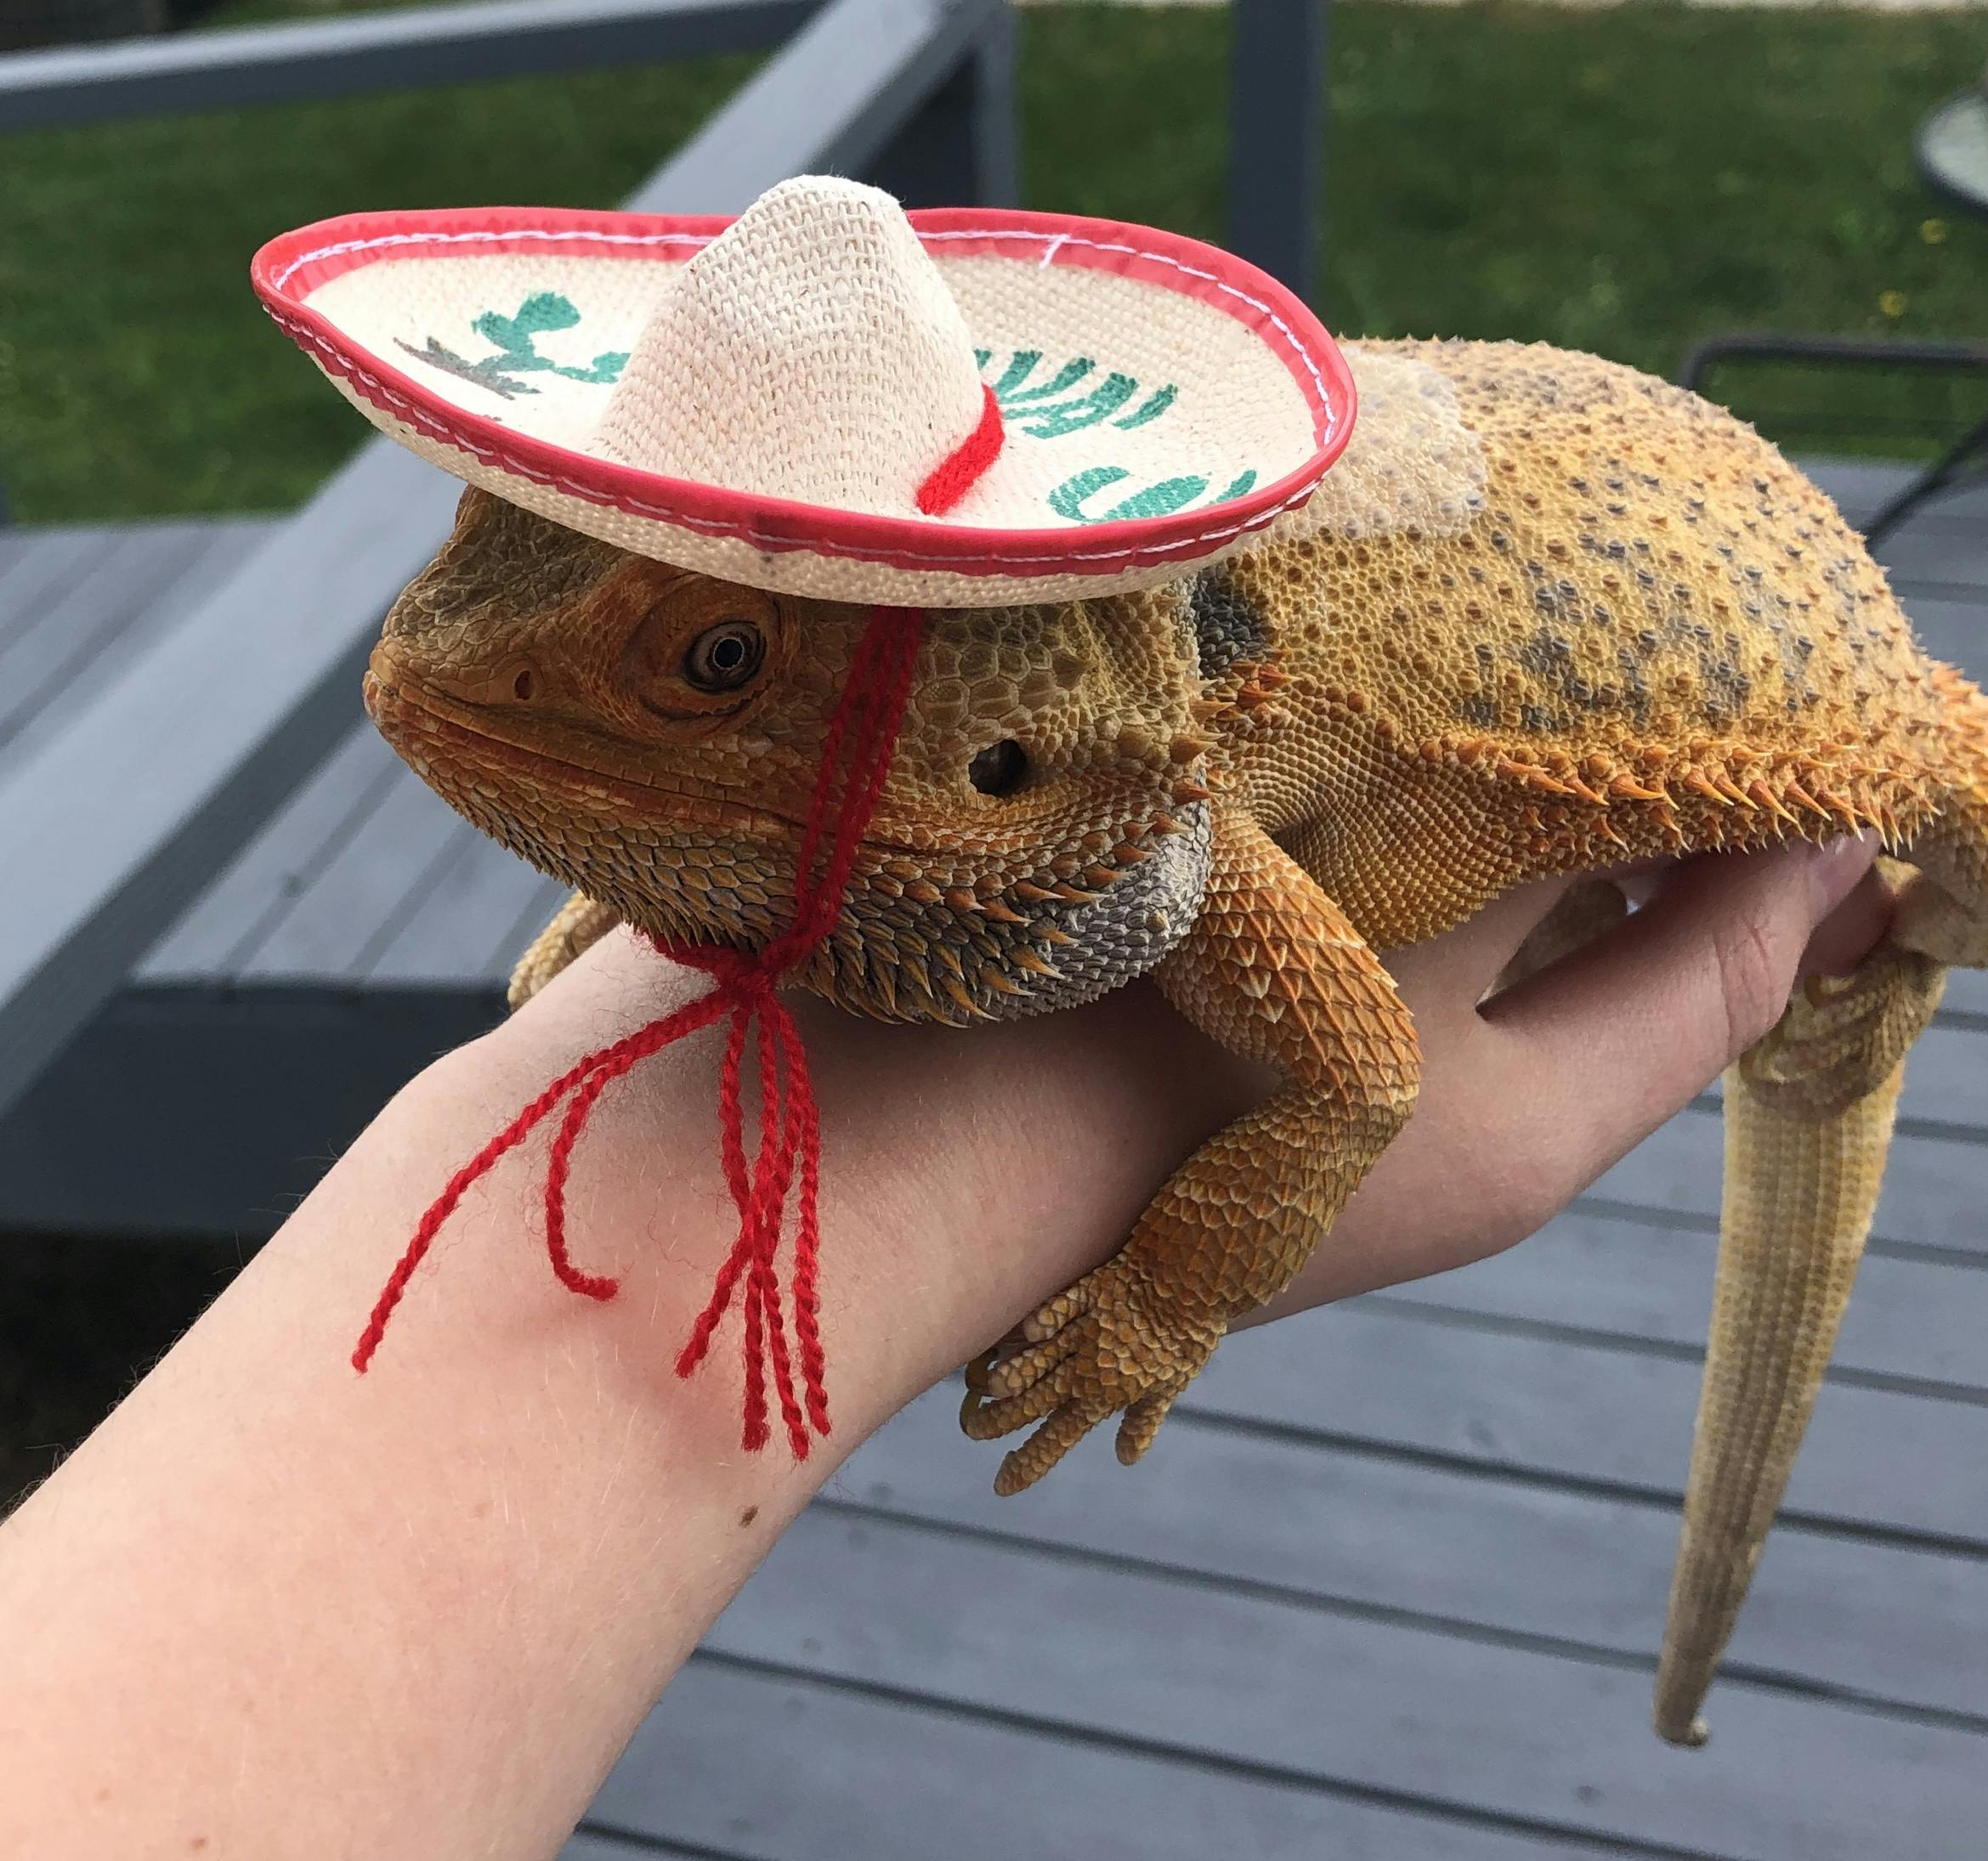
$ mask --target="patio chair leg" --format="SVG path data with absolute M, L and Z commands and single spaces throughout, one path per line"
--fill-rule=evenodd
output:
M 1985 418 L 1889 501 L 1873 518 L 1863 531 L 1866 547 L 1874 547 L 1921 504 L 1957 482 L 1965 464 L 1978 456 L 1988 464 L 1988 420 Z

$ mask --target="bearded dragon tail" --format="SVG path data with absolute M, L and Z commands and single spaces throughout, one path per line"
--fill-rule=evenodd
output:
M 1713 1315 L 1655 1704 L 1655 1729 L 1668 1742 L 1698 1745 L 1708 1735 L 1699 1711 L 1735 1623 L 1822 1381 L 1872 1217 L 1892 1132 L 1906 1051 L 1936 1006 L 1946 972 L 1936 962 L 1886 942 L 1849 978 L 1815 978 L 1801 988 L 1775 1031 L 1725 1075 L 1725 1181 Z

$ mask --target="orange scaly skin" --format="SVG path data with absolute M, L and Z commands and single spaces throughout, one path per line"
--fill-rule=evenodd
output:
M 798 980 L 857 1012 L 960 1023 L 1071 1005 L 1147 972 L 1195 1025 L 1276 1069 L 1286 1083 L 1176 1170 L 1115 1259 L 1050 1304 L 971 1369 L 964 1425 L 978 1438 L 1040 1424 L 1001 1466 L 1001 1491 L 1030 1485 L 1090 1428 L 1118 1413 L 1120 1459 L 1136 1460 L 1230 1324 L 1286 1286 L 1413 1106 L 1419 1063 L 1412 1023 L 1375 952 L 1439 934 L 1519 881 L 1640 858 L 1875 829 L 1913 864 L 1887 866 L 1901 898 L 1892 937 L 1850 981 L 1810 988 L 1734 1073 L 1719 1303 L 1657 1711 L 1665 1736 L 1695 1740 L 1696 1718 L 1804 1424 L 1874 1201 L 1903 1055 L 1936 1003 L 1944 964 L 1988 960 L 1988 701 L 1919 652 L 1880 574 L 1828 502 L 1753 433 L 1691 396 L 1590 358 L 1506 345 L 1388 345 L 1355 351 L 1364 411 L 1313 537 L 1266 546 L 1164 588 L 1050 608 L 931 614 L 895 761 L 833 936 Z M 755 947 L 784 926 L 800 823 L 864 612 L 723 585 L 589 541 L 471 490 L 450 544 L 391 614 L 367 686 L 371 712 L 399 752 L 462 813 L 579 892 L 518 969 L 519 1000 L 617 920 L 666 936 Z M 763 642 L 763 658 L 733 689 L 699 689 L 692 645 L 737 622 Z M 1607 920 L 1574 896 L 1535 957 Z

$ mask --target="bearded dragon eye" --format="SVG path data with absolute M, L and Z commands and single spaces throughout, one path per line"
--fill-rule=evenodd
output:
M 699 690 L 716 693 L 738 689 L 748 682 L 759 670 L 765 654 L 765 637 L 757 625 L 743 619 L 730 619 L 703 631 L 692 640 L 684 655 L 683 675 L 688 682 Z

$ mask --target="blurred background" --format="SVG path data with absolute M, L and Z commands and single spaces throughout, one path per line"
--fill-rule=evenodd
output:
M 1879 526 L 1894 577 L 1934 651 L 1988 670 L 1988 496 L 1972 476 L 1988 404 L 1988 14 L 1975 7 L 1249 2 L 1244 5 L 736 0 L 722 30 L 694 0 L 529 0 L 389 12 L 367 0 L 0 0 L 0 1509 L 45 1475 L 203 1306 L 401 1078 L 497 1014 L 502 971 L 556 897 L 402 777 L 358 718 L 354 655 L 446 520 L 449 489 L 360 450 L 363 427 L 253 302 L 246 260 L 274 233 L 357 208 L 535 202 L 732 210 L 791 166 L 847 166 L 920 201 L 972 196 L 1149 223 L 1237 246 L 1306 291 L 1334 333 L 1541 339 L 1696 382 L 1808 463 L 1857 523 Z M 813 1575 L 777 1553 L 625 1762 L 569 1854 L 770 1857 L 1240 1853 L 1506 1861 L 1528 1854 L 1916 1858 L 1979 1853 L 1988 1816 L 1988 992 L 1961 982 L 1913 1067 L 1894 1182 L 1814 1440 L 1736 1652 L 1719 1744 L 1696 1758 L 1657 1751 L 1643 1726 L 1709 1288 L 1719 1141 L 1710 1100 L 1678 1121 L 1519 1256 L 1238 1343 L 1133 1481 L 1090 1457 L 1025 1506 L 988 1502 L 992 1465 L 929 1403 L 865 1452 L 803 1526 Z M 277 608 L 322 636 L 254 657 Z

